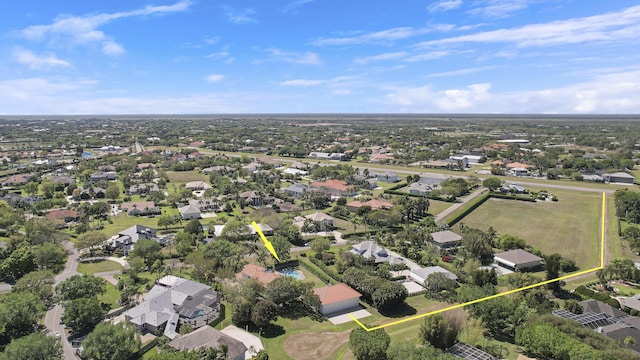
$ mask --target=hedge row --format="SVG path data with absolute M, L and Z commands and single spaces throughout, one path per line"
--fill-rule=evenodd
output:
M 337 282 L 341 282 L 343 280 L 342 279 L 341 275 L 336 272 L 332 270 L 325 264 L 321 261 L 317 259 L 314 257 L 309 257 L 309 260 L 315 265 L 319 268 L 327 275 Z
M 320 269 L 319 268 L 304 260 L 300 260 L 300 265 L 307 269 L 309 271 L 316 276 L 321 280 L 329 284 L 335 284 L 336 282 L 335 280 L 330 277 Z
M 419 194 L 413 194 L 406 192 L 389 189 L 383 191 L 386 194 L 403 196 L 416 197 L 426 197 L 427 199 L 454 203 L 458 202 L 456 198 L 443 197 L 427 196 Z
M 512 200 L 517 200 L 531 202 L 536 202 L 536 199 L 531 197 L 524 196 L 514 195 L 499 193 L 490 193 L 489 197 L 496 198 Z
M 454 225 L 461 220 L 466 216 L 477 208 L 490 198 L 490 193 L 486 192 L 478 198 L 472 201 L 463 211 L 458 214 L 453 218 L 447 222 L 448 226 L 450 227 Z
M 279 270 L 283 269 L 296 267 L 299 266 L 299 262 L 297 259 L 293 259 L 285 262 L 279 263 L 278 263 L 274 266 L 275 270 Z
M 612 298 L 608 295 L 603 293 L 596 292 L 587 288 L 583 285 L 576 288 L 574 292 L 580 296 L 582 300 L 593 299 L 603 302 L 615 308 L 620 309 L 620 305 L 618 301 Z

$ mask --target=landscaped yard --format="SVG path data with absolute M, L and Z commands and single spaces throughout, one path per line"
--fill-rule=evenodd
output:
M 80 273 L 91 274 L 99 273 L 103 272 L 121 270 L 122 266 L 118 263 L 114 261 L 106 260 L 98 260 L 100 261 L 84 262 L 78 264 L 78 270 Z
M 429 206 L 428 213 L 433 215 L 435 216 L 447 209 L 451 206 L 455 204 L 454 203 L 436 200 L 429 199 Z
M 100 231 L 109 237 L 115 235 L 121 231 L 138 224 L 154 228 L 157 228 L 157 217 L 141 217 L 129 216 L 124 213 L 119 213 L 118 215 L 110 217 L 113 223 L 103 222 L 104 228 Z
M 106 293 L 100 296 L 99 297 L 98 299 L 102 302 L 109 304 L 111 309 L 114 309 L 119 307 L 120 305 L 116 303 L 120 296 L 120 293 L 116 287 L 110 283 L 107 282 L 106 287 Z
M 491 226 L 500 234 L 512 234 L 524 238 L 527 243 L 539 249 L 546 254 L 558 253 L 575 261 L 582 270 L 599 265 L 600 243 L 601 193 L 579 192 L 554 189 L 553 194 L 559 198 L 559 202 L 540 202 L 534 203 L 521 201 L 498 199 L 490 199 L 459 222 L 468 226 L 485 230 Z

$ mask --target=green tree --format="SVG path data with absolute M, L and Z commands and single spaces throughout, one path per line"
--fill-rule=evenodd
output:
M 431 360 L 458 360 L 459 358 L 444 352 L 429 345 L 416 347 L 415 344 L 407 342 L 401 342 L 393 345 L 387 350 L 387 360 L 422 360 L 426 359 Z
M 45 309 L 43 303 L 36 295 L 29 293 L 13 293 L 13 292 L 0 299 L 0 328 L 2 331 L 0 334 L 0 344 L 7 344 L 11 339 L 15 339 L 31 333 L 35 331 L 40 320 L 44 314 Z
M 105 196 L 113 201 L 117 200 L 120 196 L 121 192 L 121 190 L 117 183 L 113 182 L 110 182 L 106 188 L 105 191 Z
M 89 249 L 89 250 L 92 255 L 93 248 L 97 246 L 102 244 L 107 241 L 107 237 L 104 233 L 97 231 L 93 230 L 84 233 L 78 236 L 75 245 L 77 249 L 81 250 L 85 249 Z
M 30 182 L 29 182 L 23 186 L 23 189 L 27 195 L 34 195 L 38 192 L 39 184 L 36 182 L 32 181 Z
M 313 240 L 310 245 L 312 250 L 317 254 L 321 254 L 325 251 L 329 251 L 331 243 L 330 242 L 327 238 L 321 237 Z
M 224 266 L 238 271 L 241 267 L 242 251 L 239 246 L 229 241 L 222 239 L 218 239 L 218 240 L 210 242 L 206 245 L 203 253 L 205 258 L 212 261 L 211 262 L 210 266 L 215 270 Z
M 390 343 L 390 336 L 382 329 L 371 331 L 367 331 L 360 327 L 358 327 L 350 332 L 349 343 L 354 356 L 358 360 L 386 360 L 387 356 L 386 353 Z
M 283 276 L 275 279 L 266 285 L 265 297 L 278 305 L 287 305 L 300 299 L 304 293 L 311 290 L 313 284 L 305 283 L 291 277 Z
M 55 272 L 61 271 L 66 261 L 67 255 L 63 247 L 59 243 L 46 242 L 39 245 L 34 249 L 34 261 L 39 270 L 51 270 Z
M 261 328 L 269 325 L 271 321 L 277 320 L 277 306 L 273 302 L 266 300 L 258 300 L 253 306 L 251 312 L 251 321 L 257 326 Z
M 162 260 L 163 256 L 161 252 L 161 247 L 158 242 L 150 239 L 139 239 L 135 244 L 134 249 L 130 252 L 130 256 L 139 257 L 143 259 L 148 269 L 150 269 L 154 262 L 158 260 Z
M 420 333 L 419 337 L 424 344 L 429 344 L 439 349 L 444 350 L 454 345 L 457 341 L 457 337 L 460 331 L 460 323 L 453 321 L 441 314 L 437 314 L 426 317 L 420 328 Z
M 286 238 L 279 236 L 273 236 L 271 241 L 276 252 L 281 262 L 288 261 L 291 257 L 290 250 L 292 245 Z
M 4 277 L 14 281 L 17 280 L 26 274 L 36 269 L 36 265 L 33 252 L 29 246 L 21 246 L 13 251 L 2 263 L 0 266 L 0 273 Z
M 499 237 L 499 247 L 504 250 L 523 249 L 527 246 L 525 240 L 517 236 L 508 234 L 505 234 Z
M 201 234 L 203 233 L 203 229 L 202 225 L 198 219 L 191 219 L 187 224 L 185 227 L 184 232 L 187 233 L 196 235 Z
M 0 360 L 32 360 L 36 359 L 45 360 L 56 360 L 63 359 L 62 347 L 59 340 L 41 333 L 35 333 L 14 340 L 8 345 L 0 355 Z
M 544 265 L 546 272 L 546 279 L 549 280 L 556 279 L 559 277 L 562 265 L 562 256 L 556 253 L 545 257 L 545 265 Z M 547 288 L 556 291 L 560 291 L 560 282 L 556 281 L 549 284 L 547 284 Z
M 31 272 L 20 278 L 12 288 L 12 292 L 17 293 L 30 293 L 38 296 L 45 305 L 51 304 L 53 299 L 53 294 L 54 274 L 48 270 L 38 271 Z
M 93 331 L 89 334 L 83 343 L 84 351 L 84 355 L 88 358 L 94 360 L 127 360 L 140 349 L 140 336 L 133 326 L 125 322 L 115 324 L 103 322 L 97 325 Z
M 106 293 L 106 280 L 87 274 L 83 274 L 81 275 L 75 275 L 61 282 L 55 287 L 56 299 L 59 302 L 65 302 L 85 297 L 91 298 Z
M 80 298 L 70 301 L 65 304 L 65 310 L 62 320 L 64 324 L 76 333 L 85 334 L 93 329 L 102 320 L 106 313 L 102 307 L 100 301 L 94 297 L 92 298 Z
M 280 236 L 288 240 L 291 244 L 302 245 L 304 242 L 301 235 L 300 230 L 297 226 L 294 225 L 292 219 L 285 219 L 275 232 L 275 235 Z
M 501 180 L 495 177 L 491 177 L 486 179 L 482 183 L 484 187 L 485 187 L 491 191 L 495 191 L 495 190 L 500 188 L 501 186 Z

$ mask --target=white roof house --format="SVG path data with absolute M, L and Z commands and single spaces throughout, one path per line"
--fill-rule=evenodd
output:
M 457 281 L 458 277 L 453 273 L 439 266 L 432 266 L 414 270 L 410 270 L 410 278 L 419 284 L 424 285 L 426 279 L 432 274 L 438 273 L 442 273 L 448 278 L 452 280 Z
M 541 265 L 542 258 L 521 249 L 515 249 L 500 253 L 494 255 L 494 261 L 500 266 L 508 269 L 514 271 L 518 271 L 537 267 Z

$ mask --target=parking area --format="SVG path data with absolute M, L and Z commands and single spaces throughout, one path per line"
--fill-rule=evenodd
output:
M 329 316 L 328 319 L 332 324 L 337 325 L 349 322 L 354 320 L 348 315 L 350 315 L 358 319 L 364 318 L 372 315 L 365 309 L 361 309 Z

